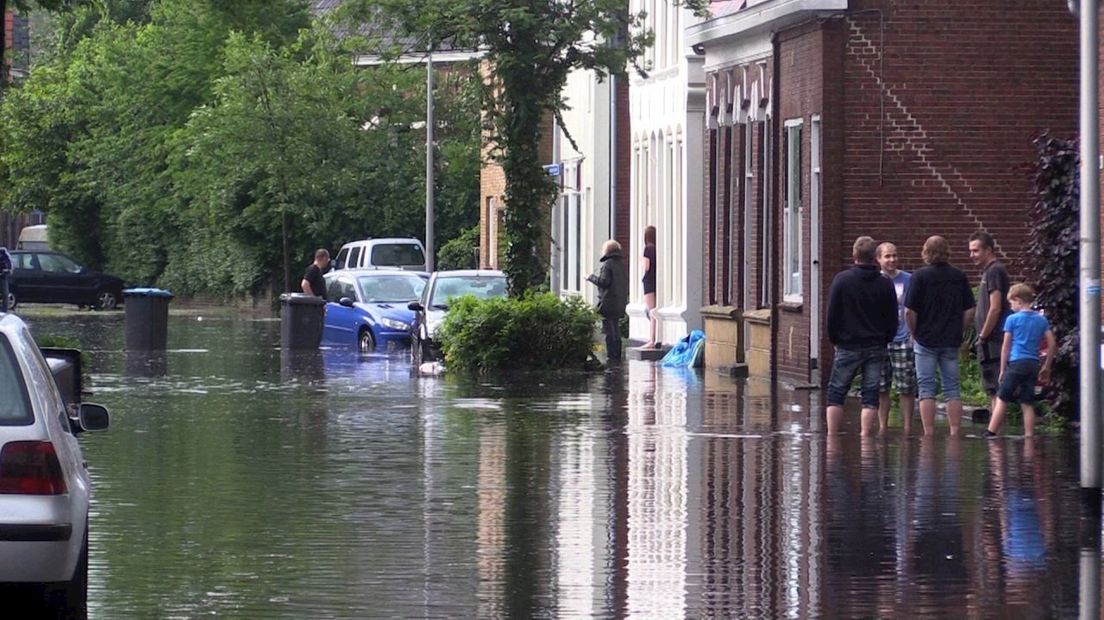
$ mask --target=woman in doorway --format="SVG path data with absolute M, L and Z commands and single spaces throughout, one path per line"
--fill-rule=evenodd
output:
M 644 235 L 644 247 L 642 259 L 642 266 L 644 274 L 642 280 L 644 292 L 645 313 L 650 323 L 650 336 L 648 341 L 642 348 L 657 348 L 657 332 L 658 322 L 654 314 L 656 303 L 656 232 L 655 226 L 650 225 L 645 228 Z

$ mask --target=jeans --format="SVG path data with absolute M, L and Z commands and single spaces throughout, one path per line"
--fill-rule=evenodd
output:
M 861 394 L 862 408 L 877 408 L 879 404 L 879 385 L 882 375 L 882 368 L 886 358 L 886 345 L 877 346 L 854 350 L 836 347 L 827 394 L 827 406 L 842 406 L 855 375 L 862 371 Z
M 944 401 L 953 401 L 960 400 L 959 375 L 959 347 L 927 347 L 915 342 L 914 348 L 919 396 L 919 400 L 934 399 L 937 391 L 936 373 L 938 369 L 943 388 Z
M 620 323 L 620 318 L 603 318 L 603 328 L 608 358 L 610 362 L 620 361 L 622 356 L 621 346 Z

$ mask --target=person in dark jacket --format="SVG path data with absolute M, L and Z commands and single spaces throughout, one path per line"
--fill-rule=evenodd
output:
M 622 259 L 620 244 L 615 240 L 608 240 L 603 247 L 603 256 L 600 260 L 601 267 L 598 275 L 591 274 L 586 279 L 598 287 L 597 311 L 603 316 L 603 327 L 609 362 L 620 362 L 621 355 L 620 321 L 625 315 L 628 294 L 627 275 Z
M 921 419 L 926 436 L 933 434 L 936 409 L 937 371 L 941 382 L 951 437 L 958 437 L 962 410 L 959 383 L 959 349 L 963 341 L 964 324 L 975 305 L 973 293 L 965 273 L 949 264 L 950 250 L 948 242 L 942 236 L 930 236 L 923 246 L 922 257 L 926 266 L 914 272 L 905 301 L 905 318 L 913 338 Z
M 830 434 L 839 433 L 843 417 L 843 404 L 854 377 L 861 371 L 862 375 L 861 402 L 861 435 L 866 436 L 874 433 L 878 426 L 879 386 L 888 343 L 893 340 L 897 332 L 898 314 L 897 296 L 892 281 L 882 276 L 876 261 L 877 242 L 869 236 L 861 236 L 853 244 L 853 266 L 835 276 L 829 292 L 827 314 L 827 330 L 829 339 L 836 348 L 827 393 L 827 429 Z

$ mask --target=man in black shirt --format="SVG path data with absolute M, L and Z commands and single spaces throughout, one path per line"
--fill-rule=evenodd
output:
M 325 285 L 323 275 L 328 269 L 330 261 L 329 252 L 325 249 L 318 249 L 315 253 L 313 263 L 307 268 L 305 273 L 301 282 L 301 286 L 303 293 L 320 297 L 326 300 Z
M 936 378 L 937 368 L 942 382 L 951 436 L 959 436 L 962 406 L 959 388 L 959 350 L 963 337 L 963 328 L 970 310 L 976 305 L 965 273 L 949 264 L 950 247 L 942 236 L 931 236 L 924 244 L 922 256 L 926 266 L 913 273 L 905 301 L 905 318 L 913 337 L 921 417 L 925 435 L 933 435 L 936 406 Z
M 872 435 L 878 427 L 879 387 L 888 344 L 894 339 L 898 324 L 897 295 L 892 281 L 882 275 L 876 261 L 877 242 L 869 236 L 861 236 L 853 243 L 853 267 L 836 275 L 829 291 L 827 311 L 827 330 L 829 339 L 836 348 L 827 393 L 827 429 L 829 434 L 839 433 L 843 418 L 843 404 L 853 379 L 858 372 L 862 371 L 861 403 L 861 435 Z
M 969 251 L 971 258 L 982 270 L 974 322 L 977 337 L 976 346 L 983 387 L 991 399 L 991 411 L 996 410 L 996 395 L 999 384 L 1001 350 L 1003 342 L 1003 326 L 1005 320 L 1012 312 L 1007 298 L 1011 284 L 1009 275 L 1003 264 L 996 259 L 994 238 L 988 232 L 979 231 L 970 236 Z

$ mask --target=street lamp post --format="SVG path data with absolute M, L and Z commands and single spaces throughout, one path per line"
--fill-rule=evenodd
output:
M 426 165 L 425 210 L 425 231 L 426 269 L 431 272 L 435 270 L 434 216 L 434 185 L 435 181 L 434 168 L 434 99 L 433 95 L 434 87 L 434 78 L 432 53 L 429 52 L 426 59 L 427 74 L 426 79 Z
M 1080 273 L 1080 364 L 1081 486 L 1093 510 L 1099 512 L 1101 497 L 1101 448 L 1100 375 L 1100 204 L 1098 66 L 1099 43 L 1098 28 L 1098 0 L 1081 0 L 1080 13 Z

